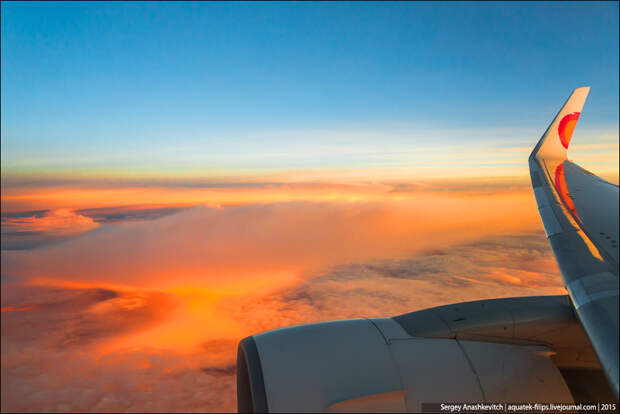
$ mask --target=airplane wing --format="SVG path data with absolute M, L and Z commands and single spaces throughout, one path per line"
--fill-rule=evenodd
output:
M 566 152 L 589 88 L 579 88 L 573 93 L 540 140 L 529 159 L 533 188 L 545 229 L 564 278 L 569 295 L 492 299 L 437 307 L 389 318 L 359 319 L 294 326 L 256 334 L 239 341 L 237 357 L 237 399 L 239 412 L 403 412 L 440 411 L 439 403 L 464 402 L 476 404 L 497 402 L 572 403 L 612 402 L 618 393 L 618 187 L 596 177 L 566 159 Z
M 529 162 L 532 184 L 541 218 L 548 238 L 552 247 L 577 315 L 598 357 L 617 399 L 619 394 L 618 341 L 619 321 L 618 314 L 619 270 L 618 266 L 619 200 L 618 187 L 592 174 L 567 159 L 567 153 L 572 135 L 590 88 L 584 87 L 575 89 L 530 155 Z

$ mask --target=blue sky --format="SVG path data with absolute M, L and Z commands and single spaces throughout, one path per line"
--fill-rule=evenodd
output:
M 336 168 L 393 165 L 394 154 L 432 146 L 484 145 L 488 142 L 519 146 L 537 139 L 573 88 L 585 85 L 593 87 L 576 136 L 618 138 L 618 3 L 435 3 L 51 3 L 2 2 L 2 170 L 51 169 L 130 169 L 138 165 L 145 170 L 199 168 Z M 391 154 L 376 162 L 377 154 Z

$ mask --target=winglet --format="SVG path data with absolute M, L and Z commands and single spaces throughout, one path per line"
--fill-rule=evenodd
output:
M 573 132 L 591 87 L 581 87 L 574 90 L 562 108 L 547 129 L 530 155 L 531 158 L 565 160 L 567 157 L 567 152 Z

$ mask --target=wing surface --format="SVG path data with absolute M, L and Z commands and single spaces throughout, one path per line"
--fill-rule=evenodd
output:
M 575 89 L 530 155 L 529 162 L 532 184 L 543 225 L 564 279 L 565 284 L 579 319 L 598 357 L 617 399 L 619 394 L 618 341 L 619 322 L 618 313 L 619 270 L 618 265 L 618 214 L 619 198 L 618 187 L 594 175 L 567 159 L 567 153 L 572 135 L 590 88 Z

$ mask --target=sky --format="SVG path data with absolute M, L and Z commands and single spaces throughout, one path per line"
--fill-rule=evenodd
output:
M 527 156 L 574 87 L 592 86 L 571 143 L 569 158 L 606 179 L 618 184 L 619 43 L 617 2 L 243 3 L 1 2 L 1 104 L 2 244 L 1 255 L 2 411 L 91 412 L 235 412 L 235 354 L 238 340 L 254 333 L 295 324 L 347 318 L 385 317 L 460 301 L 516 296 L 564 294 L 563 282 L 543 230 L 529 180 Z
M 131 173 L 146 177 L 160 174 L 250 176 L 278 171 L 313 170 L 407 169 L 410 175 L 419 175 L 415 164 L 442 163 L 435 168 L 421 168 L 424 175 L 461 174 L 460 168 L 443 163 L 426 150 L 462 150 L 468 176 L 493 173 L 472 159 L 477 151 L 490 158 L 496 148 L 528 146 L 539 137 L 572 89 L 586 84 L 593 89 L 580 124 L 581 145 L 606 137 L 617 138 L 618 112 L 618 5 L 614 2 L 448 4 L 424 3 L 275 3 L 99 3 L 95 5 L 76 2 L 35 4 L 12 2 L 2 5 L 2 173 L 8 177 L 21 172 L 110 175 Z M 496 166 L 505 174 L 515 174 L 518 158 L 500 158 Z

